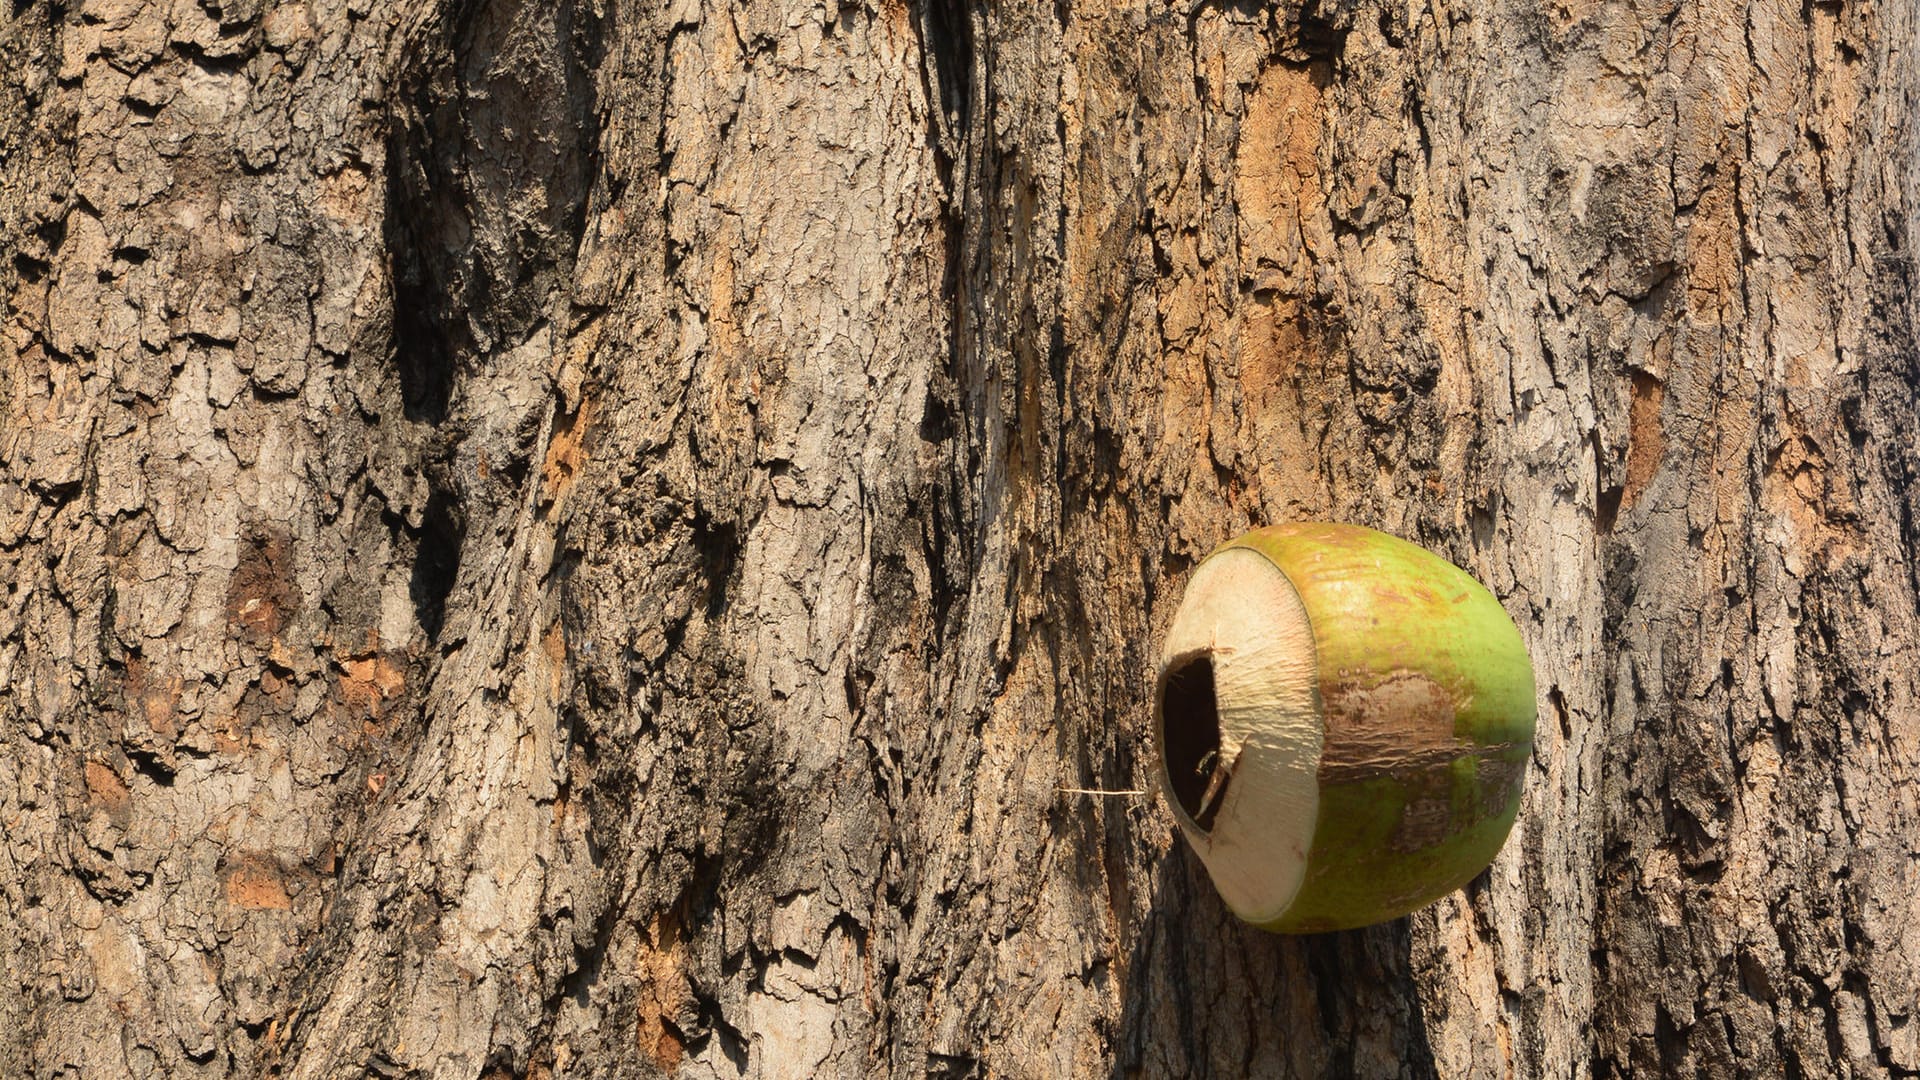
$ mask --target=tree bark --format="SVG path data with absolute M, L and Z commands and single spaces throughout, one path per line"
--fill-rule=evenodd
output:
M 1920 356 L 1917 12 L 1911 3 L 1101 3 L 536 0 L 13 0 L 0 11 L 0 576 L 0 1075 L 41 1077 L 1898 1076 L 1920 1073 Z M 1364 522 L 1427 545 L 1484 580 L 1518 623 L 1536 664 L 1541 721 L 1519 825 L 1491 871 L 1427 911 L 1369 930 L 1284 939 L 1236 923 L 1154 792 L 1148 724 L 1158 639 L 1198 558 L 1247 526 L 1309 517 Z

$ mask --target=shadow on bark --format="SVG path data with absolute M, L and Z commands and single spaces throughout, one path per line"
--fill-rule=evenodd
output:
M 1408 919 L 1362 930 L 1303 936 L 1274 935 L 1239 922 L 1219 898 L 1201 865 L 1183 843 L 1177 842 L 1151 869 L 1149 915 L 1134 930 L 1128 947 L 1123 1009 L 1113 1080 L 1170 1077 L 1390 1077 L 1419 1080 L 1437 1076 L 1414 972 Z
M 599 164 L 600 109 L 592 77 L 605 50 L 600 16 L 585 0 L 552 5 L 516 0 L 454 0 L 441 8 L 433 31 L 399 77 L 392 101 L 385 236 L 394 290 L 394 355 L 407 419 L 438 425 L 451 417 L 456 383 L 465 376 L 494 374 L 496 363 L 554 316 L 553 296 L 567 290 Z

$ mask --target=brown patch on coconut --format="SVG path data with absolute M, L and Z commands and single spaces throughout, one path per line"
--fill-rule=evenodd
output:
M 1326 742 L 1322 760 L 1323 773 L 1336 773 L 1351 769 L 1382 769 L 1437 752 L 1449 759 L 1464 750 L 1455 735 L 1455 700 L 1444 686 L 1423 673 L 1402 670 L 1378 681 L 1351 679 L 1345 671 L 1323 687 L 1326 710 Z

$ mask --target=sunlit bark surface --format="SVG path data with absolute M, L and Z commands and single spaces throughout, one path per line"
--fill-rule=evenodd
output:
M 1920 30 L 1912 3 L 1281 0 L 1276 4 L 534 0 L 6 0 L 0 22 L 0 1075 L 31 1077 L 1235 1077 L 1900 1076 L 1920 1071 L 1920 451 L 1915 248 L 1920 239 Z M 1427 545 L 1484 580 L 1522 629 L 1539 677 L 1540 727 L 1519 827 L 1491 871 L 1429 910 L 1379 928 L 1290 940 L 1237 925 L 1172 827 L 1154 789 L 1147 723 L 1159 639 L 1197 559 L 1249 525 L 1309 517 L 1359 521 Z

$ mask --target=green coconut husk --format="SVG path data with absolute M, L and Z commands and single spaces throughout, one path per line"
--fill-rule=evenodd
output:
M 1530 751 L 1535 713 L 1533 674 L 1518 632 L 1493 595 L 1450 562 L 1382 532 L 1351 525 L 1304 523 L 1257 529 L 1222 546 L 1198 567 L 1169 632 L 1156 695 L 1155 729 L 1162 781 L 1181 827 L 1231 908 L 1245 920 L 1278 932 L 1312 932 L 1368 925 L 1408 914 L 1466 883 L 1491 861 L 1513 826 Z

